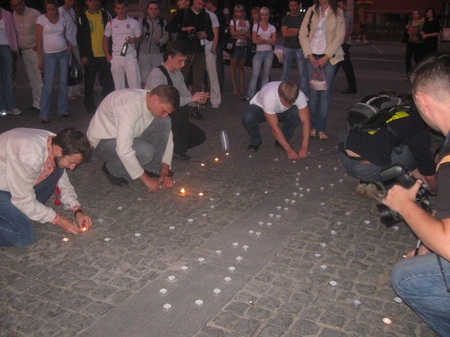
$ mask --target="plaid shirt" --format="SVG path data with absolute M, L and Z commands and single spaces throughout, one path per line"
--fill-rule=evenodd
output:
M 18 42 L 19 48 L 23 50 L 32 48 L 36 46 L 36 36 L 35 29 L 37 18 L 42 14 L 34 9 L 26 7 L 22 15 L 17 14 L 17 12 L 13 12 L 13 19 L 17 34 L 18 38 Z

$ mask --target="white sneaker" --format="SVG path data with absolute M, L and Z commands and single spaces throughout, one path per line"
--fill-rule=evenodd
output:
M 11 110 L 11 113 L 14 115 L 18 115 L 22 113 L 23 112 L 19 109 L 17 108 L 13 108 L 15 109 Z

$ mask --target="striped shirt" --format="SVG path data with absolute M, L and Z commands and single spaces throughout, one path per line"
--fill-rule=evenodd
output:
M 284 17 L 283 17 L 281 26 L 287 26 L 288 30 L 290 28 L 295 28 L 300 29 L 302 23 L 305 15 L 304 13 L 300 13 L 299 15 L 295 16 L 293 16 L 289 14 Z M 285 37 L 284 40 L 284 47 L 297 49 L 301 48 L 298 36 L 293 36 L 295 37 Z

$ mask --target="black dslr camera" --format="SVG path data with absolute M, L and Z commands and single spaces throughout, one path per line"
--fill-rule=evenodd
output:
M 410 173 L 406 167 L 400 164 L 393 164 L 393 165 L 381 171 L 380 174 L 381 179 L 387 184 L 396 183 L 407 189 L 411 188 L 414 184 L 416 180 Z M 381 222 L 389 227 L 403 220 L 402 216 L 385 205 L 383 204 L 378 204 L 377 206 L 380 216 Z M 416 198 L 416 202 L 427 212 L 431 213 L 432 211 L 428 197 L 428 195 L 434 195 L 430 187 L 424 183 L 423 183 L 417 193 Z

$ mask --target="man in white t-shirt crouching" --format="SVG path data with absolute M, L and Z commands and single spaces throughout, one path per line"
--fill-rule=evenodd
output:
M 276 139 L 275 145 L 284 149 L 289 159 L 293 160 L 306 157 L 308 153 L 308 144 L 311 125 L 310 120 L 309 110 L 306 97 L 299 89 L 296 83 L 290 80 L 278 81 L 268 83 L 251 99 L 249 107 L 244 111 L 241 117 L 244 127 L 250 136 L 250 142 L 248 146 L 248 151 L 257 151 L 262 142 L 262 140 L 259 128 L 259 123 L 267 121 L 272 132 Z M 296 128 L 302 122 L 302 140 L 301 147 L 297 153 L 289 142 Z M 281 129 L 279 123 L 284 123 Z

